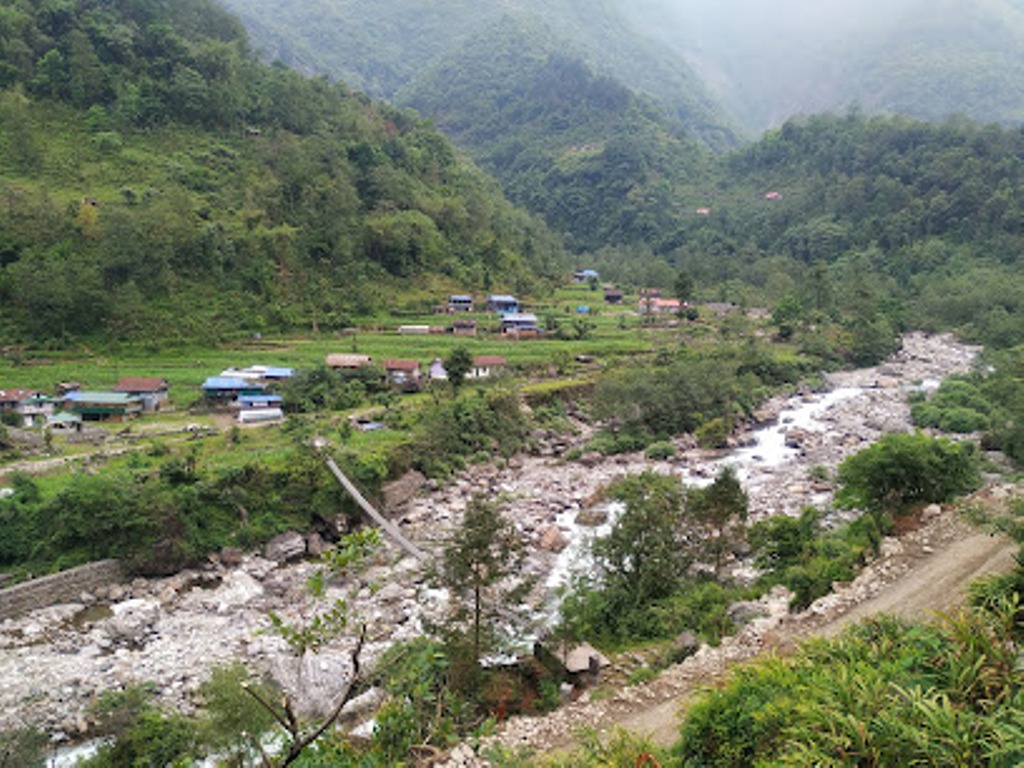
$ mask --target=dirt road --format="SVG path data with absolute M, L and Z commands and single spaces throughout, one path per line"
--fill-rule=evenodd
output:
M 649 734 L 656 743 L 669 746 L 677 738 L 681 709 L 695 692 L 724 678 L 731 666 L 767 652 L 782 652 L 810 636 L 832 636 L 851 623 L 879 613 L 895 614 L 910 619 L 926 619 L 935 613 L 950 612 L 963 603 L 969 583 L 984 575 L 1012 569 L 1017 546 L 1007 539 L 972 528 L 951 511 L 946 511 L 898 540 L 888 540 L 882 556 L 855 581 L 800 614 L 779 616 L 753 623 L 735 638 L 727 639 L 718 649 L 703 648 L 693 657 L 670 668 L 647 684 L 623 688 L 607 699 L 596 701 L 582 699 L 543 718 L 515 718 L 506 725 L 498 739 L 507 746 L 524 746 L 541 751 L 571 747 L 580 728 L 591 728 L 603 734 L 617 727 Z

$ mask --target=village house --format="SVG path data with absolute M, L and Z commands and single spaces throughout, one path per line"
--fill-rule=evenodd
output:
M 372 356 L 360 354 L 333 353 L 327 355 L 325 361 L 326 366 L 335 370 L 356 370 L 365 366 L 371 366 L 373 362 Z
M 504 315 L 501 320 L 500 333 L 507 335 L 514 335 L 518 336 L 529 335 L 537 335 L 541 332 L 536 314 L 530 313 L 510 313 Z
M 242 424 L 277 421 L 284 418 L 283 401 L 281 395 L 265 394 L 240 395 L 235 403 L 239 409 L 237 421 Z
M 264 387 L 261 383 L 237 377 L 216 376 L 207 378 L 201 386 L 204 400 L 208 405 L 225 407 L 232 405 L 241 397 L 247 395 L 259 395 L 264 393 Z
M 478 324 L 475 319 L 466 318 L 454 320 L 451 327 L 451 332 L 457 336 L 476 336 Z
M 398 333 L 401 335 L 429 335 L 431 332 L 431 327 L 428 325 L 402 325 L 398 327 Z
M 486 301 L 486 309 L 488 312 L 502 314 L 514 314 L 519 313 L 520 306 L 518 299 L 509 295 L 505 295 L 491 294 Z
M 573 281 L 577 283 L 587 283 L 591 281 L 598 281 L 600 277 L 599 273 L 592 269 L 582 269 L 584 270 L 577 271 L 573 273 Z
M 83 418 L 78 414 L 66 411 L 62 411 L 53 414 L 47 418 L 46 425 L 50 429 L 66 431 L 80 431 L 82 427 Z
M 0 414 L 14 414 L 15 416 L 8 416 L 12 421 L 18 419 L 18 426 L 30 427 L 43 424 L 55 411 L 54 401 L 39 391 L 17 388 L 18 389 L 0 390 Z
M 397 388 L 405 392 L 419 392 L 422 374 L 420 363 L 415 360 L 390 359 L 384 361 L 384 371 L 390 383 Z
M 64 409 L 78 415 L 84 421 L 105 421 L 120 422 L 138 417 L 143 412 L 143 399 L 139 396 L 122 392 L 102 391 L 73 391 L 64 396 Z
M 467 374 L 467 378 L 477 379 L 488 378 L 501 372 L 507 365 L 507 361 L 504 357 L 483 355 L 473 358 L 473 366 Z
M 604 301 L 608 304 L 616 305 L 623 303 L 624 295 L 620 289 L 609 288 L 604 290 Z
M 474 312 L 474 302 L 472 296 L 466 295 L 452 295 L 448 297 L 447 306 L 447 312 L 456 313 Z
M 274 382 L 285 380 L 294 377 L 294 368 L 255 365 L 240 369 L 231 367 L 221 372 L 220 377 L 239 378 L 249 381 Z
M 144 411 L 158 411 L 168 402 L 169 392 L 169 384 L 166 379 L 151 377 L 127 377 L 121 379 L 112 391 L 141 397 Z
M 254 395 L 243 395 L 239 396 L 236 403 L 239 408 L 244 409 L 249 409 L 280 408 L 283 404 L 283 400 L 282 396 L 273 394 L 258 394 Z
M 683 302 L 677 299 L 671 298 L 667 299 L 659 298 L 644 298 L 639 301 L 638 310 L 641 314 L 652 315 L 663 315 L 678 314 L 683 307 Z
M 558 663 L 562 666 L 570 681 L 575 687 L 593 687 L 599 683 L 601 671 L 611 665 L 609 659 L 587 642 L 571 648 L 554 648 L 553 654 Z

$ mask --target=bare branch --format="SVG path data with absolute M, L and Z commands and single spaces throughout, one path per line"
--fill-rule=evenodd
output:
M 352 674 L 334 709 L 315 730 L 300 739 L 296 739 L 292 744 L 284 760 L 281 764 L 282 768 L 293 763 L 309 745 L 313 743 L 323 735 L 329 727 L 335 723 L 340 716 L 344 707 L 351 698 L 361 677 L 360 657 L 366 636 L 366 625 L 362 624 L 358 640 L 350 655 Z
M 242 685 L 243 690 L 256 700 L 281 726 L 287 730 L 289 727 L 287 722 L 279 712 L 260 694 L 251 686 L 247 684 Z

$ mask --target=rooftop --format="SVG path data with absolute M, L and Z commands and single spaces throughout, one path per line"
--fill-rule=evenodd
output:
M 407 360 L 393 359 L 391 360 L 385 360 L 384 365 L 385 370 L 392 371 L 410 371 L 419 370 L 420 366 L 419 361 L 413 360 Z
M 124 392 L 102 391 L 75 391 L 67 394 L 64 399 L 73 403 L 114 406 L 123 405 L 131 405 L 140 403 L 141 399 L 136 395 Z
M 128 393 L 141 392 L 154 392 L 168 389 L 169 384 L 166 379 L 155 377 L 126 377 L 121 379 L 117 385 L 113 388 L 113 392 L 124 392 Z

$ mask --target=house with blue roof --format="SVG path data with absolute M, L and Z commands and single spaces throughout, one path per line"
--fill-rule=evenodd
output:
M 540 334 L 539 322 L 537 316 L 532 313 L 510 313 L 504 315 L 501 320 L 501 334 L 521 335 L 525 334 L 536 335 Z
M 456 313 L 473 312 L 474 308 L 474 302 L 472 296 L 466 295 L 452 295 L 448 297 L 447 306 L 448 313 Z
M 501 314 L 511 314 L 518 313 L 520 308 L 519 301 L 514 296 L 508 295 L 491 294 L 486 301 L 486 311 Z
M 224 406 L 234 403 L 242 396 L 252 396 L 264 394 L 264 385 L 258 382 L 235 376 L 216 376 L 207 378 L 201 386 L 203 397 L 207 404 Z

